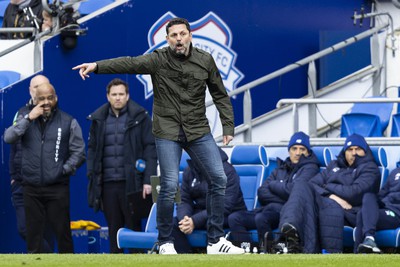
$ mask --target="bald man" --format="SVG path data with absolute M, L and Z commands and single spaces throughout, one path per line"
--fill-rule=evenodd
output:
M 31 97 L 32 102 L 35 96 L 36 90 L 39 85 L 46 83 L 50 83 L 49 79 L 45 76 L 40 74 L 33 77 L 30 82 L 29 92 Z
M 37 86 L 33 101 L 36 105 L 32 108 L 19 113 L 14 124 L 5 130 L 4 141 L 11 144 L 21 142 L 21 173 L 23 188 L 23 197 L 26 221 L 26 239 L 28 253 L 44 253 L 43 240 L 46 222 L 50 224 L 55 234 L 59 253 L 73 253 L 73 245 L 70 228 L 69 185 L 70 176 L 74 174 L 76 170 L 85 161 L 85 147 L 80 126 L 74 118 L 57 107 L 58 99 L 54 87 L 49 83 L 43 83 Z
M 11 200 L 16 213 L 16 217 L 17 229 L 20 236 L 26 241 L 26 226 L 24 205 L 23 198 L 23 189 L 21 173 L 21 148 L 20 141 L 10 146 L 9 167 L 9 171 L 11 182 Z M 49 79 L 43 75 L 36 75 L 31 79 L 29 87 L 29 93 L 31 97 L 27 104 L 18 111 L 14 117 L 13 123 L 15 123 L 19 113 L 20 114 L 24 114 L 33 108 L 33 103 L 37 87 L 41 84 L 45 83 L 49 83 Z M 43 249 L 42 249 L 44 253 L 50 253 L 54 252 L 54 235 L 50 227 L 46 226 L 45 229 L 43 243 Z

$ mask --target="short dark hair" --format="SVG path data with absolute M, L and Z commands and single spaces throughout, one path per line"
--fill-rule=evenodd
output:
M 107 86 L 107 94 L 111 93 L 110 92 L 110 88 L 113 86 L 123 85 L 125 86 L 125 90 L 126 94 L 129 94 L 129 88 L 128 84 L 124 81 L 118 78 L 114 78 L 116 79 L 111 80 Z
M 188 21 L 186 19 L 182 18 L 172 18 L 168 23 L 166 27 L 166 32 L 168 36 L 169 32 L 169 28 L 175 25 L 184 24 L 185 24 L 188 31 L 191 32 L 190 26 Z

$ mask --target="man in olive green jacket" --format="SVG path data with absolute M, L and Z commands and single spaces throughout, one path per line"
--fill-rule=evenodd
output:
M 234 131 L 233 109 L 214 60 L 210 54 L 192 46 L 192 34 L 188 20 L 180 18 L 175 18 L 170 20 L 166 27 L 168 47 L 158 49 L 149 54 L 135 57 L 123 57 L 82 64 L 72 68 L 79 69 L 79 73 L 84 81 L 92 71 L 99 74 L 110 73 L 151 74 L 154 89 L 153 120 L 153 133 L 155 137 L 161 173 L 161 188 L 157 202 L 157 218 L 159 249 L 159 254 L 176 254 L 171 235 L 173 224 L 174 197 L 177 191 L 178 183 L 179 164 L 183 148 L 202 169 L 210 185 L 207 202 L 208 221 L 207 225 L 208 239 L 207 254 L 243 254 L 244 250 L 234 246 L 224 238 L 223 222 L 224 218 L 224 197 L 227 177 L 226 179 L 218 148 L 212 136 L 206 115 L 205 94 L 207 87 L 219 112 L 223 130 L 223 144 L 227 145 L 233 139 Z

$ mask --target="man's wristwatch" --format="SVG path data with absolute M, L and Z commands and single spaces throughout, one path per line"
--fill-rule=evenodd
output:
M 29 122 L 33 122 L 32 121 L 29 117 L 29 113 L 25 115 L 24 118 L 28 120 Z

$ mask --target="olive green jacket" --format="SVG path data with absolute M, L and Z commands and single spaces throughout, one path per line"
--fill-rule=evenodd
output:
M 210 128 L 206 115 L 205 99 L 207 86 L 219 113 L 223 129 L 223 135 L 234 135 L 234 122 L 233 109 L 228 95 L 224 86 L 218 69 L 211 55 L 205 51 L 192 47 L 191 52 L 187 57 L 178 57 L 169 47 L 165 47 L 148 54 L 135 57 L 123 57 L 99 61 L 98 60 L 96 73 L 100 74 L 105 73 L 113 73 L 146 74 L 150 74 L 152 79 L 154 97 L 153 110 L 153 133 L 156 137 L 176 141 L 178 140 L 179 133 L 181 125 L 188 142 L 199 138 L 210 132 Z

